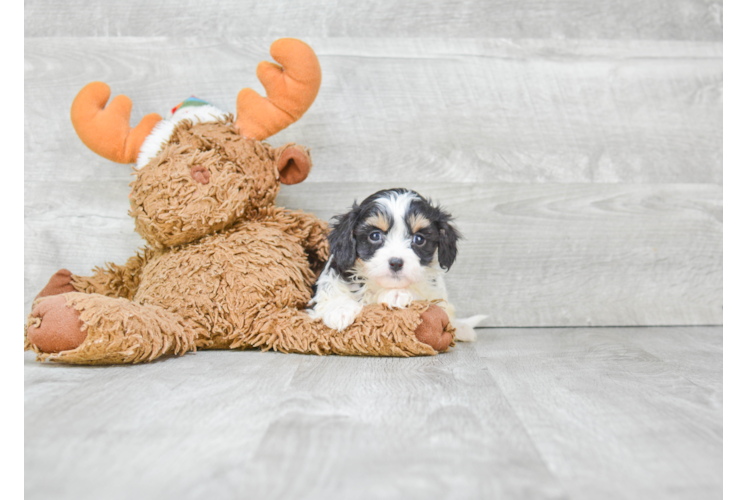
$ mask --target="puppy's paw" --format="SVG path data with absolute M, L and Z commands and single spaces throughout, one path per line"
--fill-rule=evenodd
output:
M 391 289 L 385 293 L 380 302 L 385 304 L 392 308 L 405 308 L 410 305 L 413 300 L 413 296 L 408 290 L 402 289 Z
M 323 321 L 325 325 L 340 332 L 352 324 L 357 316 L 362 311 L 362 305 L 354 301 L 349 301 L 331 309 L 323 314 Z

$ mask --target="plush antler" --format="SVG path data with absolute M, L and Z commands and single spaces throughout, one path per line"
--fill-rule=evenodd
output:
M 78 94 L 74 100 L 71 108 L 71 120 L 76 131 L 82 142 L 93 151 L 103 157 L 119 163 L 132 163 L 136 162 L 140 147 L 155 125 L 161 120 L 161 116 L 155 113 L 147 114 L 135 128 L 131 128 L 129 124 L 132 102 L 129 98 L 123 95 L 116 96 L 109 105 L 105 108 L 111 92 L 109 86 L 102 82 L 92 82 L 85 86 Z
M 285 128 L 300 118 L 313 102 L 318 92 L 321 81 L 321 71 L 319 62 L 313 50 L 306 43 L 290 38 L 276 40 L 270 47 L 270 54 L 280 65 L 262 61 L 257 68 L 257 75 L 266 90 L 267 98 L 261 96 L 253 90 L 246 88 L 239 93 L 237 100 L 237 114 L 236 127 L 243 136 L 253 139 L 262 140 Z

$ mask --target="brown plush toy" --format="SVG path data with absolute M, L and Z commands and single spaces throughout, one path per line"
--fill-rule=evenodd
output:
M 281 183 L 294 184 L 304 180 L 312 168 L 308 149 L 290 143 L 277 149 L 262 141 L 300 118 L 315 99 L 321 80 L 319 62 L 311 48 L 296 39 L 278 39 L 269 51 L 281 66 L 263 61 L 256 71 L 266 89 L 267 99 L 246 88 L 237 98 L 237 119 L 193 97 L 182 103 L 167 121 L 155 114 L 145 116 L 136 128 L 129 128 L 131 100 L 119 95 L 106 107 L 111 92 L 106 84 L 97 81 L 84 87 L 72 103 L 71 118 L 80 139 L 96 153 L 119 163 L 137 163 L 130 200 L 136 230 L 148 244 L 124 265 L 107 264 L 105 268 L 95 268 L 93 276 L 76 276 L 65 270 L 58 271 L 38 295 L 26 325 L 26 348 L 37 352 L 38 359 L 77 364 L 139 363 L 170 354 L 180 355 L 197 349 L 258 348 L 297 353 L 401 356 L 432 355 L 453 345 L 453 330 L 442 308 L 420 301 L 403 310 L 391 310 L 381 305 L 367 307 L 349 328 L 340 333 L 310 319 L 304 310 L 311 296 L 311 287 L 328 256 L 327 224 L 312 215 L 273 205 Z

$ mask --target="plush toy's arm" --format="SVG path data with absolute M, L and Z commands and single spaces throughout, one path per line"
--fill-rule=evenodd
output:
M 293 227 L 292 233 L 300 238 L 303 246 L 309 256 L 310 264 L 315 276 L 319 276 L 323 269 L 329 257 L 329 243 L 327 237 L 329 231 L 329 227 L 328 223 L 318 218 L 314 215 L 300 211 L 288 211 L 288 214 L 292 216 L 298 221 L 298 225 Z
M 454 330 L 444 310 L 434 304 L 417 301 L 403 309 L 391 309 L 381 304 L 366 306 L 352 324 L 342 332 L 326 327 L 321 320 L 314 320 L 304 311 L 287 308 L 276 311 L 267 309 L 254 320 L 248 330 L 233 332 L 231 348 L 247 348 L 252 347 L 275 351 L 325 355 L 330 354 L 376 356 L 394 356 L 401 357 L 431 355 L 447 351 L 449 347 L 454 345 Z
M 105 268 L 95 267 L 93 276 L 82 276 L 72 275 L 70 283 L 76 291 L 87 293 L 96 293 L 111 297 L 119 297 L 131 300 L 138 289 L 142 268 L 153 255 L 153 250 L 146 248 L 134 256 L 128 259 L 125 265 L 116 265 L 108 262 Z
M 319 276 L 329 256 L 329 244 L 327 238 L 328 230 L 328 223 L 311 214 L 298 210 L 291 210 L 280 207 L 272 207 L 268 209 L 261 209 L 250 217 L 267 225 L 276 227 L 287 234 L 297 238 L 308 255 L 311 268 L 315 276 Z

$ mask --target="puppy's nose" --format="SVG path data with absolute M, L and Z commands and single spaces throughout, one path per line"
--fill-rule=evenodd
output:
M 389 261 L 389 265 L 391 270 L 395 272 L 396 272 L 400 271 L 403 266 L 403 260 L 399 258 L 391 258 Z

